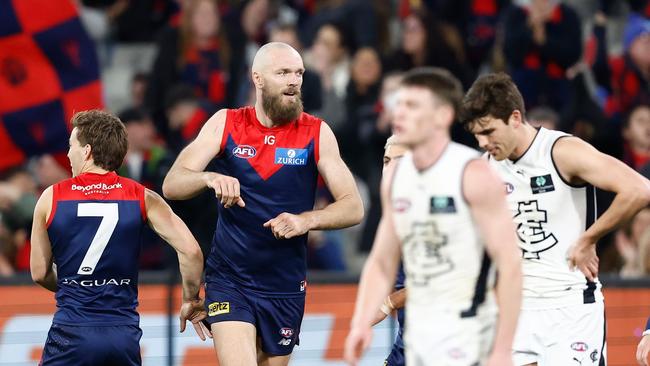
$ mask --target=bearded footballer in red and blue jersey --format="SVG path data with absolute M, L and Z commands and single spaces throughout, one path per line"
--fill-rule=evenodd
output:
M 336 139 L 331 129 L 321 120 L 303 112 L 300 90 L 304 66 L 299 53 L 287 44 L 275 42 L 262 46 L 256 55 L 252 67 L 252 77 L 256 90 L 256 106 L 218 112 L 206 122 L 198 137 L 182 151 L 165 179 L 162 192 L 170 199 L 187 199 L 207 188 L 213 189 L 221 204 L 212 249 L 206 264 L 206 309 L 220 366 L 254 365 L 287 365 L 294 346 L 298 343 L 300 327 L 304 311 L 306 284 L 306 247 L 308 231 L 348 227 L 359 223 L 363 215 L 363 207 L 352 175 L 340 156 Z M 321 174 L 335 201 L 324 209 L 314 210 L 317 176 Z M 216 157 L 217 172 L 205 172 L 206 165 Z

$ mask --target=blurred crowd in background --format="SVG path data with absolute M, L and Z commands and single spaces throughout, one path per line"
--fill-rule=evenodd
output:
M 81 58 L 80 65 L 90 59 L 98 70 L 97 85 L 101 85 L 99 106 L 117 114 L 127 126 L 130 147 L 120 173 L 160 193 L 163 178 L 180 150 L 195 137 L 205 121 L 218 109 L 251 105 L 255 97 L 249 70 L 255 51 L 267 41 L 287 42 L 303 55 L 306 68 L 302 90 L 305 111 L 323 118 L 335 131 L 343 158 L 357 178 L 367 212 L 363 225 L 341 232 L 311 232 L 309 243 L 309 268 L 337 271 L 357 271 L 371 246 L 380 214 L 378 193 L 384 144 L 390 133 L 390 115 L 401 73 L 417 66 L 446 67 L 468 87 L 479 74 L 492 71 L 508 71 L 525 97 L 528 120 L 533 124 L 574 134 L 650 177 L 650 3 L 646 0 L 254 0 L 58 0 L 54 3 L 70 3 L 72 17 L 80 26 L 73 36 L 84 33 L 88 41 L 63 43 L 64 54 Z M 0 165 L 0 277 L 29 271 L 29 240 L 32 211 L 42 189 L 70 175 L 66 160 L 67 132 L 55 136 L 57 142 L 34 148 L 23 142 L 52 135 L 50 125 L 37 124 L 34 109 L 19 113 L 0 101 L 0 141 L 13 141 L 17 147 L 8 155 L 0 146 L 0 157 L 19 156 Z M 601 272 L 614 272 L 630 278 L 650 274 L 650 209 L 646 209 L 620 230 L 600 242 Z M 211 190 L 193 199 L 169 203 L 195 234 L 205 252 L 209 251 L 217 216 L 217 203 Z M 37 2 L 15 2 L 0 6 L 0 14 L 11 10 L 17 25 L 11 34 L 7 13 L 0 16 L 0 46 L 20 32 L 27 32 L 29 21 L 20 15 L 30 11 L 34 18 L 42 9 L 23 9 Z M 142 269 L 168 269 L 173 257 L 155 235 L 146 232 L 141 257 Z M 0 84 L 5 80 L 16 87 L 21 81 L 19 48 L 0 50 Z M 93 105 L 64 95 L 62 117 Z M 476 148 L 475 140 L 458 126 L 453 129 L 453 139 Z M 53 32 L 42 31 L 33 37 L 41 48 L 47 49 Z M 47 92 L 47 84 L 36 84 L 21 91 L 26 94 Z M 603 212 L 613 197 L 599 192 L 599 211 Z M 59 75 L 63 89 L 74 83 L 64 69 Z M 317 205 L 327 205 L 330 196 L 324 190 L 318 194 Z M 90 92 L 78 92 L 77 99 Z

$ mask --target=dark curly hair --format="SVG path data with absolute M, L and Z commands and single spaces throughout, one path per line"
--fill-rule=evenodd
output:
M 517 87 L 510 77 L 510 76 L 504 73 L 492 73 L 480 77 L 476 80 L 463 99 L 461 105 L 459 119 L 464 128 L 469 131 L 475 123 L 488 116 L 502 120 L 507 124 L 510 116 L 514 110 L 519 110 L 523 117 L 526 113 L 523 98 Z

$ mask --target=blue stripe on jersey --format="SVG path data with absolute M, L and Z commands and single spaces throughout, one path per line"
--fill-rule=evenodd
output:
M 206 278 L 218 280 L 219 276 L 227 276 L 230 280 L 240 284 L 261 295 L 281 297 L 303 296 L 306 273 L 306 251 L 307 235 L 285 240 L 276 240 L 270 229 L 262 227 L 265 222 L 284 212 L 298 214 L 313 209 L 318 174 L 314 154 L 314 140 L 302 149 L 295 148 L 295 154 L 285 150 L 279 151 L 280 156 L 288 158 L 306 158 L 305 164 L 285 164 L 276 172 L 264 181 L 248 160 L 233 155 L 233 150 L 237 145 L 229 135 L 224 152 L 224 156 L 216 160 L 217 172 L 239 179 L 241 195 L 246 205 L 244 209 L 237 206 L 225 209 L 219 204 L 219 215 L 212 250 L 207 260 Z
M 136 311 L 137 301 L 138 262 L 140 250 L 140 237 L 144 224 L 139 201 L 101 201 L 71 200 L 58 202 L 55 215 L 48 229 L 48 233 L 52 247 L 54 261 L 57 265 L 58 288 L 56 294 L 57 310 L 54 316 L 54 323 L 73 325 L 138 325 L 139 317 Z

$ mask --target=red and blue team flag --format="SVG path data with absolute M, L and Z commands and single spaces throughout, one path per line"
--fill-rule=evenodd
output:
M 94 44 L 83 27 L 73 0 L 0 0 L 0 171 L 22 163 L 27 157 L 48 153 L 56 154 L 67 151 L 71 117 L 77 111 L 102 107 L 102 95 L 98 62 Z

